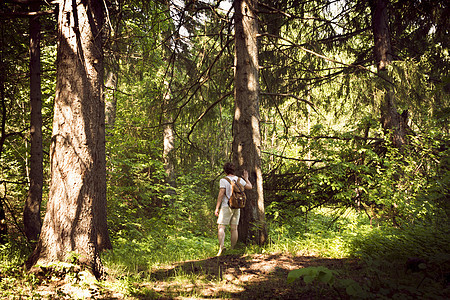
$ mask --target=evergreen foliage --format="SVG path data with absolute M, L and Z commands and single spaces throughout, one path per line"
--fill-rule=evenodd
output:
M 239 254 L 287 252 L 296 255 L 358 259 L 371 270 L 370 283 L 364 285 L 326 268 L 299 269 L 289 279 L 318 280 L 341 293 L 367 297 L 394 295 L 398 290 L 381 278 L 388 273 L 384 265 L 403 266 L 411 257 L 426 262 L 426 276 L 432 283 L 422 295 L 411 291 L 412 296 L 441 296 L 429 287 L 442 287 L 450 271 L 449 244 L 450 185 L 449 100 L 448 4 L 444 1 L 390 1 L 390 25 L 395 56 L 388 70 L 392 82 L 386 83 L 376 73 L 372 58 L 373 39 L 370 27 L 370 8 L 365 1 L 259 1 L 260 35 L 261 96 L 260 109 L 266 215 L 269 231 L 269 243 L 263 247 L 247 245 L 238 250 Z M 107 127 L 108 223 L 114 250 L 104 253 L 103 258 L 111 271 L 126 277 L 129 294 L 140 293 L 131 287 L 144 279 L 138 277 L 152 268 L 172 262 L 208 258 L 216 252 L 216 226 L 213 212 L 223 163 L 230 159 L 233 121 L 233 37 L 232 12 L 215 2 L 188 1 L 184 4 L 168 1 L 113 1 L 108 3 L 109 15 L 105 49 L 106 66 L 118 74 L 117 87 L 105 94 L 105 101 L 116 101 L 114 125 Z M 0 207 L 5 211 L 8 233 L 0 247 L 0 290 L 12 291 L 19 280 L 13 276 L 23 271 L 19 268 L 31 250 L 21 233 L 23 204 L 27 194 L 29 118 L 28 106 L 27 23 L 25 19 L 8 19 L 3 15 L 17 9 L 11 2 L 0 4 L 1 21 L 1 100 Z M 54 17 L 46 16 L 44 21 L 42 94 L 44 122 L 44 166 L 47 190 L 55 78 Z M 409 128 L 408 142 L 402 150 L 390 143 L 390 133 L 383 131 L 379 120 L 381 99 L 380 82 L 394 88 L 398 113 L 407 115 Z M 172 125 L 175 133 L 173 156 L 175 179 L 172 183 L 165 172 L 163 131 L 166 124 Z M 168 93 L 171 100 L 164 106 L 164 96 Z M 155 297 L 152 291 L 140 291 Z M 35 279 L 26 277 L 32 286 Z M 0 297 L 11 295 L 0 291 Z

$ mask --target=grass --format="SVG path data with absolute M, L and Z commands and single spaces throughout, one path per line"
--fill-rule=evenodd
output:
M 450 272 L 450 266 L 448 230 L 431 228 L 418 225 L 412 228 L 400 229 L 388 227 L 369 227 L 367 218 L 357 212 L 348 210 L 321 209 L 309 214 L 307 221 L 299 217 L 284 225 L 270 224 L 270 241 L 265 247 L 253 246 L 242 247 L 226 253 L 238 257 L 268 253 L 282 253 L 297 256 L 309 256 L 338 259 L 355 257 L 365 266 L 355 275 L 371 279 L 361 287 L 373 293 L 385 292 L 387 296 L 392 296 L 397 292 L 414 296 L 441 295 L 435 291 L 440 288 L 440 284 Z M 183 298 L 198 298 L 203 287 L 212 287 L 216 290 L 221 290 L 222 278 L 212 276 L 198 264 L 195 272 L 188 272 L 182 268 L 173 268 L 174 262 L 205 260 L 214 256 L 217 251 L 217 239 L 213 234 L 201 235 L 162 226 L 147 232 L 141 231 L 122 236 L 113 236 L 114 250 L 102 253 L 102 260 L 109 272 L 109 280 L 96 283 L 96 287 L 102 295 L 119 295 L 123 298 L 157 299 L 160 295 L 159 288 L 166 288 L 165 292 Z M 43 283 L 35 275 L 25 272 L 21 266 L 29 252 L 18 242 L 0 245 L 0 299 L 12 299 L 21 294 L 21 299 L 41 299 L 36 288 Z M 404 269 L 405 263 L 409 257 L 418 257 L 426 261 L 425 269 L 414 273 Z M 156 269 L 162 270 L 168 266 L 172 266 L 172 274 L 163 278 L 157 278 L 152 271 Z M 228 285 L 219 294 L 224 298 L 227 294 Z M 44 284 L 51 285 L 50 279 Z M 87 284 L 84 288 L 93 288 Z M 404 273 L 398 274 L 400 268 Z M 83 282 L 78 285 L 83 288 Z M 60 290 L 61 295 L 66 293 Z

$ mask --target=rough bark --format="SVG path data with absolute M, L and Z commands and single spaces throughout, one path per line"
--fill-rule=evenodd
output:
M 29 241 L 37 241 L 41 228 L 41 223 L 40 212 L 42 199 L 43 177 L 42 119 L 41 87 L 40 42 L 40 24 L 39 17 L 37 16 L 29 19 L 30 43 L 30 134 L 30 182 L 28 196 L 24 206 L 23 218 L 24 224 L 24 229 L 26 236 Z M 30 11 L 39 11 L 40 6 L 39 2 L 32 2 L 30 5 Z
M 408 142 L 406 136 L 408 131 L 407 118 L 407 114 L 400 115 L 397 110 L 395 95 L 392 86 L 387 82 L 392 82 L 387 69 L 388 65 L 392 62 L 392 55 L 391 38 L 390 34 L 388 8 L 389 0 L 371 0 L 372 18 L 372 25 L 374 40 L 374 56 L 379 76 L 384 79 L 381 89 L 384 90 L 384 97 L 380 106 L 381 122 L 385 132 L 391 132 L 392 136 L 392 141 L 394 146 L 401 149 L 403 145 Z
M 50 152 L 51 166 L 51 180 L 48 203 L 41 234 L 37 246 L 27 262 L 27 268 L 37 263 L 43 265 L 57 261 L 65 261 L 75 252 L 79 263 L 90 267 L 94 275 L 98 278 L 102 275 L 103 269 L 98 252 L 111 245 L 106 228 L 106 175 L 105 152 L 105 115 L 102 91 L 103 75 L 103 62 L 101 32 L 103 21 L 103 3 L 99 0 L 61 0 L 59 4 L 58 26 L 57 80 L 52 139 Z
M 385 71 L 387 67 L 392 61 L 392 53 L 391 40 L 389 26 L 389 21 L 387 5 L 389 0 L 372 0 L 372 23 L 374 39 L 374 50 L 375 60 L 377 67 L 378 72 Z
M 250 241 L 262 244 L 267 241 L 267 232 L 265 220 L 263 190 L 263 181 L 261 167 L 261 146 L 259 104 L 259 84 L 258 79 L 259 73 L 257 37 L 258 29 L 256 14 L 256 0 L 239 0 L 234 2 L 235 16 L 235 109 L 233 128 L 233 161 L 240 171 L 244 169 L 249 170 L 249 178 L 255 188 L 247 192 L 248 199 L 246 207 L 241 210 L 241 220 L 238 228 L 239 232 L 239 240 L 245 243 Z

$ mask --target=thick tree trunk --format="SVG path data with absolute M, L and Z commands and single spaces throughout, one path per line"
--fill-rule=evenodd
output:
M 41 229 L 40 208 L 41 210 L 43 179 L 43 156 L 42 139 L 41 84 L 40 73 L 40 24 L 39 17 L 37 16 L 30 19 L 29 23 L 30 37 L 30 105 L 31 109 L 30 116 L 30 134 L 31 138 L 30 161 L 30 183 L 28 197 L 25 203 L 23 215 L 24 223 L 24 229 L 26 236 L 29 241 L 37 241 Z M 30 5 L 30 11 L 39 11 L 40 6 L 39 2 L 32 2 Z
M 372 23 L 374 39 L 374 50 L 375 60 L 377 67 L 377 71 L 385 71 L 387 67 L 392 61 L 392 53 L 391 40 L 389 26 L 389 20 L 387 6 L 389 0 L 372 0 L 371 7 L 372 5 Z
M 238 0 L 234 2 L 235 16 L 235 110 L 233 129 L 233 161 L 239 170 L 245 169 L 249 171 L 249 178 L 254 186 L 252 190 L 247 192 L 248 199 L 246 207 L 241 210 L 241 220 L 239 226 L 239 240 L 245 243 L 252 241 L 261 244 L 265 243 L 267 239 L 267 232 L 265 220 L 263 189 L 263 181 L 261 167 L 261 147 L 259 105 L 259 85 L 258 78 L 259 74 L 257 36 L 258 28 L 256 14 L 256 0 Z
M 389 24 L 388 6 L 389 0 L 371 0 L 372 18 L 372 24 L 374 40 L 374 50 L 375 62 L 377 66 L 378 73 L 385 81 L 382 85 L 381 89 L 384 90 L 384 98 L 380 106 L 381 121 L 384 131 L 392 133 L 392 141 L 394 146 L 401 149 L 403 145 L 407 142 L 406 137 L 408 128 L 407 121 L 407 114 L 400 115 L 397 110 L 395 95 L 392 87 L 386 82 L 392 82 L 392 80 L 388 74 L 387 66 L 392 62 L 392 51 Z
M 79 263 L 88 265 L 96 277 L 100 277 L 103 270 L 99 255 L 99 250 L 110 247 L 110 243 L 106 228 L 106 175 L 105 152 L 105 115 L 102 91 L 103 75 L 103 64 L 101 30 L 103 22 L 103 3 L 99 0 L 63 0 L 59 2 L 58 31 L 57 80 L 51 149 L 51 181 L 47 211 L 43 223 L 42 232 L 35 250 L 27 262 L 27 268 L 37 263 L 44 265 L 56 261 L 66 261 L 69 255 L 77 254 Z

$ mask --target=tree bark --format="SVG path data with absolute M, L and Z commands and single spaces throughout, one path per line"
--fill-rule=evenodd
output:
M 37 246 L 27 262 L 27 268 L 37 263 L 43 265 L 57 261 L 66 261 L 69 255 L 75 253 L 80 264 L 89 266 L 93 274 L 98 278 L 104 273 L 99 254 L 100 250 L 111 247 L 106 225 L 106 180 L 105 145 L 105 109 L 102 91 L 103 77 L 103 61 L 101 31 L 103 23 L 103 2 L 99 0 L 61 0 L 59 4 L 58 29 L 57 78 L 51 150 L 51 180 L 48 203 L 41 234 Z
M 7 115 L 5 94 L 5 90 L 4 86 L 5 78 L 2 71 L 0 74 L 0 116 L 1 120 L 0 125 L 0 159 L 2 154 L 4 144 L 6 140 L 6 121 Z M 7 234 L 7 230 L 6 217 L 2 198 L 0 198 L 0 244 L 4 244 L 6 240 L 4 238 Z M 0 52 L 0 68 L 4 71 L 3 64 L 3 56 Z M 3 34 L 1 37 L 3 44 Z
M 389 19 L 387 5 L 389 0 L 372 0 L 372 23 L 374 39 L 374 54 L 378 72 L 385 71 L 387 67 L 392 61 L 392 53 L 391 40 L 389 26 Z
M 400 115 L 397 110 L 395 95 L 393 89 L 388 82 L 392 82 L 387 69 L 388 65 L 392 63 L 392 53 L 388 8 L 389 0 L 371 0 L 372 18 L 372 25 L 374 40 L 374 56 L 379 76 L 385 80 L 381 87 L 384 92 L 384 97 L 380 106 L 380 118 L 384 132 L 391 132 L 393 145 L 400 149 L 407 141 L 406 135 L 408 130 L 407 119 L 407 114 Z
M 108 129 L 113 129 L 115 123 L 116 113 L 117 101 L 116 92 L 118 84 L 118 67 L 114 57 L 113 56 L 112 68 L 107 70 L 105 86 L 106 87 L 105 100 L 106 126 L 107 124 Z
M 163 130 L 163 154 L 164 166 L 165 172 L 167 176 L 168 182 L 171 186 L 175 186 L 174 160 L 173 154 L 175 147 L 175 137 L 172 118 L 169 110 L 171 99 L 171 92 L 169 83 L 165 81 L 166 90 L 164 96 L 163 103 L 163 123 L 164 121 Z M 173 194 L 173 190 L 169 190 L 169 194 Z
M 164 59 L 167 63 L 165 76 L 169 77 L 164 80 L 163 91 L 162 117 L 163 129 L 163 159 L 166 176 L 168 182 L 171 187 L 176 187 L 175 164 L 175 159 L 174 155 L 175 145 L 175 134 L 174 130 L 172 106 L 173 104 L 171 85 L 171 81 L 173 80 L 173 71 L 172 67 L 175 62 L 175 54 L 171 48 L 171 43 L 173 39 L 174 32 L 173 31 L 173 24 L 170 22 L 170 26 L 166 29 L 162 31 L 163 40 L 162 47 L 162 51 Z M 173 9 L 173 4 L 169 1 L 164 3 L 168 12 L 169 12 Z M 176 190 L 170 188 L 165 192 L 169 195 L 174 195 Z M 170 13 L 168 15 L 170 18 Z
M 28 196 L 25 203 L 23 215 L 24 223 L 24 229 L 26 236 L 29 241 L 37 241 L 41 228 L 41 223 L 40 212 L 42 199 L 43 177 L 42 119 L 41 87 L 40 42 L 40 24 L 39 17 L 37 16 L 29 19 L 30 43 L 30 105 L 31 109 L 30 114 L 30 137 L 31 142 L 30 155 L 30 182 Z M 30 11 L 39 11 L 40 6 L 39 2 L 32 2 L 30 5 Z
M 241 210 L 241 220 L 238 228 L 240 241 L 246 243 L 250 241 L 264 244 L 267 239 L 267 232 L 265 220 L 263 189 L 263 182 L 261 166 L 261 146 L 259 104 L 259 84 L 258 80 L 259 74 L 257 35 L 258 31 L 256 8 L 257 1 L 253 0 L 234 0 L 235 20 L 235 111 L 233 127 L 233 161 L 239 170 L 245 169 L 249 171 L 249 178 L 254 188 L 247 192 L 248 201 L 245 208 Z

